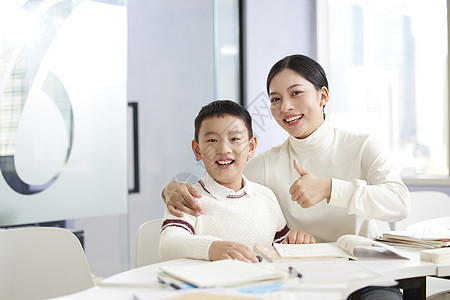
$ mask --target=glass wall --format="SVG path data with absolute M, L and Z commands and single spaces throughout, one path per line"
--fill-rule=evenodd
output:
M 12 1 L 0 1 L 0 208 L 0 225 L 10 225 L 50 221 L 127 212 L 126 162 L 126 9 L 122 1 L 54 1 Z

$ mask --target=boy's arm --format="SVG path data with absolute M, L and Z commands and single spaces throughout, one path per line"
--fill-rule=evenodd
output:
M 315 239 L 312 235 L 305 231 L 297 229 L 293 229 L 289 230 L 289 228 L 286 224 L 286 220 L 283 214 L 274 194 L 272 192 L 272 196 L 274 200 L 275 206 L 275 213 L 278 217 L 278 230 L 274 238 L 274 243 L 293 244 L 304 244 L 315 243 Z
M 188 258 L 209 260 L 209 249 L 212 242 L 218 240 L 217 238 L 210 236 L 203 236 L 195 235 L 196 223 L 196 217 L 186 214 L 184 217 L 180 218 L 173 215 L 166 209 L 163 224 L 161 229 L 159 251 L 160 249 L 160 256 L 162 260 L 168 260 L 180 258 Z
M 237 242 L 227 241 L 222 241 L 216 237 L 196 235 L 195 230 L 196 218 L 190 215 L 180 218 L 173 216 L 166 209 L 164 220 L 162 226 L 160 238 L 160 256 L 162 260 L 168 260 L 180 258 L 188 258 L 210 260 L 233 259 L 244 261 L 258 262 L 256 257 L 248 246 Z

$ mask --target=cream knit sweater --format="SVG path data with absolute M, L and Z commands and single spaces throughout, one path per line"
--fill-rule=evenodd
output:
M 237 192 L 222 186 L 208 175 L 193 186 L 203 195 L 198 201 L 206 214 L 196 217 L 186 214 L 181 218 L 175 217 L 166 210 L 164 217 L 160 239 L 160 255 L 163 260 L 182 258 L 209 259 L 208 251 L 212 241 L 219 240 L 240 242 L 251 247 L 256 243 L 267 245 L 283 240 L 289 230 L 276 198 L 271 190 L 265 187 L 247 180 L 243 176 L 244 188 Z
M 378 235 L 375 219 L 383 221 L 397 221 L 406 217 L 410 209 L 409 192 L 386 155 L 375 142 L 372 138 L 366 135 L 349 133 L 333 128 L 325 121 L 312 135 L 304 139 L 297 139 L 291 136 L 283 143 L 248 161 L 244 173 L 248 179 L 266 186 L 272 190 L 276 196 L 290 228 L 296 228 L 307 231 L 314 236 L 317 242 L 330 242 L 345 234 L 355 234 L 373 238 Z M 322 201 L 310 208 L 303 208 L 290 199 L 289 189 L 292 183 L 300 177 L 292 165 L 295 158 L 301 167 L 307 171 L 319 177 L 332 179 L 332 189 L 330 202 Z

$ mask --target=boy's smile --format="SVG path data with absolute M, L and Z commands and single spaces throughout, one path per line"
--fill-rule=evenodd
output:
M 242 175 L 247 159 L 253 156 L 256 145 L 256 141 L 255 137 L 249 138 L 249 134 L 243 119 L 227 114 L 222 117 L 216 116 L 203 120 L 199 131 L 198 142 L 192 140 L 192 148 L 197 160 L 202 160 L 209 175 L 218 183 L 226 187 L 237 191 L 242 188 Z

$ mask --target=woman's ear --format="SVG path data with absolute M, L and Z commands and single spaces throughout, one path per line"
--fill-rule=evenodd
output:
M 324 85 L 319 92 L 320 96 L 320 106 L 324 106 L 328 103 L 329 99 L 329 94 L 328 90 Z
M 198 161 L 202 160 L 200 149 L 198 143 L 194 140 L 196 139 L 192 140 L 192 149 L 196 159 Z
M 252 158 L 254 155 L 256 149 L 257 143 L 257 138 L 254 136 L 250 139 L 249 144 L 248 158 Z

